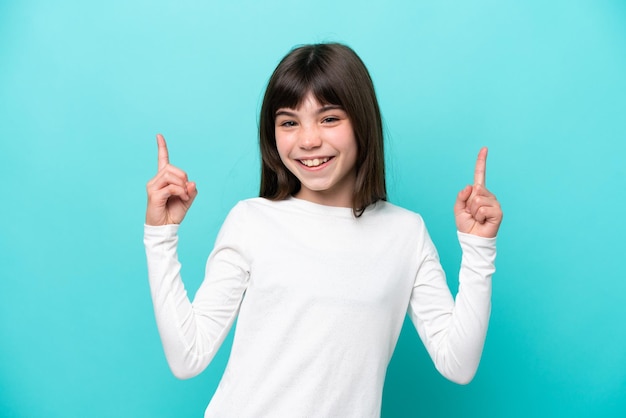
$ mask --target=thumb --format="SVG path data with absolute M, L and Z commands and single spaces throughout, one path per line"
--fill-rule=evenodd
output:
M 189 196 L 188 205 L 191 205 L 193 201 L 196 197 L 198 193 L 197 187 L 195 182 L 188 182 L 186 186 L 188 195 Z
M 472 186 L 468 185 L 457 194 L 456 201 L 454 205 L 454 212 L 455 214 L 465 210 L 467 205 L 467 202 L 470 197 L 473 190 Z

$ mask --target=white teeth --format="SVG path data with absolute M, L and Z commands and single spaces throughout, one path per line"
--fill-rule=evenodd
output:
M 309 167 L 316 167 L 322 164 L 327 162 L 331 158 L 325 157 L 327 158 L 318 159 L 318 158 L 307 160 L 300 160 L 302 164 L 303 164 Z

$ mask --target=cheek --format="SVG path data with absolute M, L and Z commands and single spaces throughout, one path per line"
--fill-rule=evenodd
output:
M 347 154 L 355 156 L 358 154 L 358 144 L 355 136 L 352 130 L 348 130 L 344 132 L 340 141 L 343 149 Z
M 275 139 L 276 146 L 278 153 L 280 157 L 283 161 L 287 159 L 293 147 L 292 141 L 290 135 L 280 134 L 276 134 Z
M 277 135 L 276 142 L 276 148 L 281 159 L 282 161 L 287 153 L 284 141 L 282 141 Z

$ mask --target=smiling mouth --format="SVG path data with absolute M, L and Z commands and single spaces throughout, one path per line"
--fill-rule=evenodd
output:
M 301 164 L 302 164 L 308 167 L 317 167 L 329 161 L 333 157 L 325 157 L 325 158 L 305 159 L 299 160 Z

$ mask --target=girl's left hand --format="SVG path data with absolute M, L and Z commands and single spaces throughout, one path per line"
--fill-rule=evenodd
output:
M 466 186 L 463 190 L 458 193 L 454 207 L 454 211 L 457 229 L 461 232 L 488 238 L 492 238 L 496 236 L 502 220 L 503 214 L 499 203 L 495 196 L 487 190 L 485 183 L 485 179 L 487 152 L 487 148 L 482 148 L 479 153 L 476 164 L 474 176 L 474 184 Z

